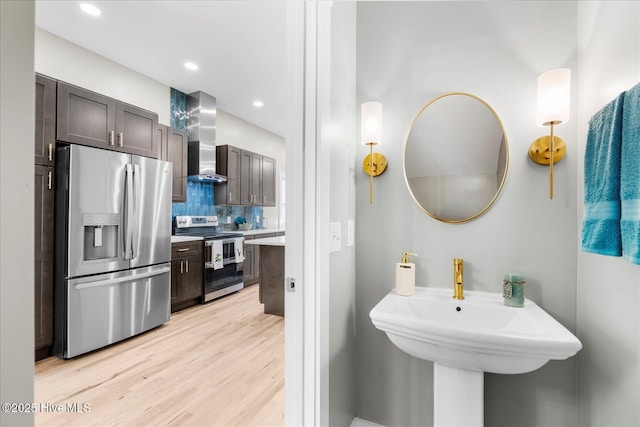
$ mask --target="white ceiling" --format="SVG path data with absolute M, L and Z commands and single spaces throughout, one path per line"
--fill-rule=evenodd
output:
M 80 10 L 80 1 L 36 0 L 36 26 L 186 93 L 201 90 L 216 97 L 219 108 L 281 136 L 285 133 L 286 54 L 285 1 L 175 1 L 171 0 L 115 1 L 86 0 L 102 9 L 102 16 L 91 17 Z M 188 71 L 182 66 L 187 60 L 199 64 L 199 71 Z M 257 99 L 265 103 L 261 109 L 255 108 L 252 102 Z

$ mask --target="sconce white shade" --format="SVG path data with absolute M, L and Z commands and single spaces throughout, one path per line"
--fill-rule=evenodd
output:
M 540 75 L 537 80 L 537 113 L 536 122 L 538 126 L 548 126 L 552 122 L 555 124 L 565 123 L 569 121 L 570 115 L 570 79 L 571 73 L 569 69 L 563 68 L 549 71 Z
M 371 144 L 376 145 L 381 144 L 381 131 L 382 109 L 382 104 L 379 102 L 366 102 L 361 105 L 361 143 L 366 146 Z

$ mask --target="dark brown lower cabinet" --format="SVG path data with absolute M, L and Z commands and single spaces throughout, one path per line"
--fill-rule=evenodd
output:
M 260 245 L 244 244 L 245 259 L 243 265 L 243 272 L 244 270 L 243 278 L 245 287 L 259 283 L 261 278 L 260 267 Z M 272 237 L 283 236 L 285 232 L 278 232 L 274 233 L 264 233 L 245 236 L 245 240 L 259 239 Z M 262 298 L 260 294 L 260 300 L 262 303 Z
M 284 246 L 280 246 L 260 245 L 260 289 L 261 301 L 264 305 L 264 313 L 284 316 L 284 253 L 285 249 Z
M 35 359 L 39 360 L 49 355 L 51 346 L 53 342 L 53 265 L 54 207 L 54 168 L 35 165 L 34 181 L 35 193 L 34 205 L 35 213 L 34 255 L 35 263 L 34 267 L 35 323 Z
M 172 271 L 171 294 L 171 311 L 174 312 L 201 302 L 203 293 L 203 241 L 198 241 L 175 243 L 172 244 L 172 256 L 171 267 Z
M 258 283 L 260 277 L 259 266 L 259 247 L 254 245 L 244 245 L 244 255 L 245 257 L 243 263 L 243 279 L 245 287 Z

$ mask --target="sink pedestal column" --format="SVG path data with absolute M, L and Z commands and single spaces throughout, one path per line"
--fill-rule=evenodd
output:
M 451 367 L 436 363 L 434 365 L 434 427 L 467 427 L 482 427 L 484 422 L 484 390 L 483 386 L 484 372 Z

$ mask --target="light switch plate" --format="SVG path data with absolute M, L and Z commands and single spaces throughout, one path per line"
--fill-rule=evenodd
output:
M 354 220 L 350 220 L 348 221 L 347 240 L 347 246 L 350 247 L 354 245 L 355 229 L 355 222 Z
M 330 251 L 331 253 L 339 251 L 341 248 L 341 222 L 332 222 L 330 225 L 331 232 L 330 243 Z

